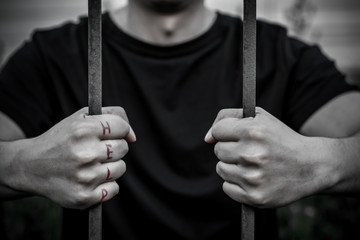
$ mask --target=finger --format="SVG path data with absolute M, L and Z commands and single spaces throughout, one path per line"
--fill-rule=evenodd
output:
M 116 161 L 121 159 L 128 153 L 129 149 L 128 142 L 123 139 L 119 140 L 104 140 L 97 144 L 99 147 L 99 151 L 98 149 L 99 158 L 98 156 L 99 161 L 103 163 Z
M 218 114 L 212 126 L 208 131 L 206 135 L 204 140 L 208 143 L 212 143 L 220 139 L 215 139 L 217 138 L 213 136 L 213 129 L 219 122 L 229 118 L 238 119 L 243 119 L 243 109 L 222 109 Z M 270 115 L 263 109 L 259 107 L 256 107 L 256 115 L 261 114 L 266 115 Z M 251 116 L 250 118 L 246 118 L 249 119 L 253 119 Z
M 217 163 L 216 167 L 216 171 L 219 176 L 225 181 L 235 184 L 236 184 L 243 187 L 242 176 L 242 174 L 244 171 L 241 166 L 238 165 L 225 163 L 220 161 L 220 162 Z
M 247 200 L 247 194 L 245 190 L 239 186 L 239 185 L 228 182 L 225 181 L 223 184 L 223 189 L 224 193 L 234 200 L 241 203 L 245 203 L 245 205 L 248 201 Z
M 99 173 L 97 179 L 97 183 L 98 185 L 103 183 L 116 180 L 122 176 L 123 176 L 126 171 L 126 165 L 124 161 L 123 160 L 119 160 L 121 161 L 106 163 L 107 164 L 102 164 L 100 170 L 97 172 Z
M 120 161 L 106 163 L 104 164 L 100 164 L 95 167 L 93 167 L 86 172 L 81 175 L 80 174 L 79 181 L 84 184 L 85 184 L 90 187 L 96 187 L 103 184 L 103 183 L 108 182 L 114 181 L 121 177 L 126 171 L 126 165 L 124 161 L 122 160 L 118 160 Z
M 235 118 L 239 119 L 243 117 L 243 109 L 222 109 L 218 114 L 213 123 L 212 126 L 207 133 L 205 137 L 205 142 L 212 143 L 210 142 L 214 142 L 217 140 L 213 137 L 212 132 L 212 127 L 220 121 L 227 118 Z
M 93 189 L 102 184 L 109 181 L 113 181 L 121 177 L 126 171 L 126 165 L 123 160 L 119 160 L 119 161 L 104 163 L 103 164 L 99 163 L 98 164 L 85 167 L 74 176 L 74 182 L 83 186 Z
M 121 107 L 116 106 L 112 106 L 110 107 L 106 107 L 102 108 L 103 114 L 113 114 L 118 116 L 122 118 L 128 123 L 129 123 L 129 120 L 125 110 Z M 126 137 L 128 141 L 133 142 L 137 141 L 136 140 L 136 135 L 130 124 L 130 134 Z
M 225 181 L 235 184 L 239 185 L 242 189 L 248 190 L 255 187 L 255 188 L 264 184 L 267 180 L 259 169 L 252 167 L 247 167 L 240 164 L 230 164 L 219 161 L 216 167 L 216 171 L 221 178 Z
M 244 129 L 246 129 L 247 124 L 250 124 L 249 119 L 228 118 L 218 121 L 211 129 L 211 133 L 212 137 L 218 141 L 224 141 L 222 142 L 231 141 L 238 141 L 241 137 Z
M 243 109 L 239 108 L 240 109 L 224 109 L 220 111 L 219 112 L 213 124 L 213 125 L 220 121 L 221 120 L 228 118 L 236 118 L 240 119 L 243 118 Z
M 228 163 L 234 164 L 239 162 L 241 158 L 241 144 L 237 143 L 239 142 L 234 142 L 231 141 L 227 142 L 217 142 L 214 147 L 214 152 L 218 159 L 223 162 Z
M 87 121 L 92 125 L 90 130 L 94 131 L 95 135 L 102 139 L 120 139 L 124 138 L 132 143 L 136 140 L 136 136 L 133 130 L 127 121 L 117 115 L 107 114 L 102 115 L 95 115 L 86 117 Z
M 107 182 L 98 186 L 93 192 L 92 194 L 93 202 L 98 203 L 104 202 L 109 200 L 111 199 L 118 194 L 119 190 L 119 185 L 114 181 L 110 181 L 112 182 Z
M 246 167 L 258 167 L 268 158 L 267 151 L 263 149 L 260 145 L 250 142 L 242 141 L 234 142 L 231 141 L 227 142 L 218 142 L 215 144 L 214 151 L 215 154 L 219 160 L 225 163 L 232 164 L 240 164 Z
M 223 190 L 229 197 L 238 202 L 252 206 L 259 208 L 272 207 L 273 204 L 270 203 L 264 195 L 265 194 L 260 191 L 247 191 L 240 186 L 236 184 L 234 184 L 230 182 L 224 182 L 223 185 Z

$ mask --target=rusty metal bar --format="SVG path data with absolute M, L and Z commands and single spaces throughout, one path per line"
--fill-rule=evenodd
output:
M 243 15 L 243 113 L 244 117 L 255 117 L 256 95 L 256 0 L 244 0 Z M 243 204 L 242 203 L 242 207 L 241 240 L 253 240 L 254 238 L 255 215 L 253 207 Z
M 102 36 L 101 32 L 102 28 L 101 26 L 102 20 L 101 16 L 102 10 L 102 0 L 88 0 L 88 93 L 89 115 L 98 115 L 102 114 L 102 47 Z M 102 205 L 101 203 L 94 206 L 89 209 L 89 240 L 102 240 Z

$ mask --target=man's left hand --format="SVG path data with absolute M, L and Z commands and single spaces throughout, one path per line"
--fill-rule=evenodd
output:
M 325 181 L 326 165 L 312 160 L 316 159 L 315 155 L 322 151 L 317 146 L 312 139 L 301 135 L 291 129 L 279 120 L 261 108 L 256 108 L 256 118 L 243 118 L 243 109 L 225 109 L 220 111 L 204 140 L 209 143 L 216 142 L 214 151 L 219 160 L 216 170 L 220 177 L 224 180 L 223 189 L 226 194 L 236 201 L 261 208 L 280 207 L 324 189 L 330 181 Z

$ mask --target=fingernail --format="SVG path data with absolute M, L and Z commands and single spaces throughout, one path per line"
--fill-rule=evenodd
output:
M 210 128 L 207 133 L 204 139 L 205 142 L 210 142 L 212 138 L 211 130 L 213 129 Z
M 130 127 L 130 130 L 129 135 L 131 138 L 131 142 L 135 142 L 136 140 L 136 135 L 133 129 Z

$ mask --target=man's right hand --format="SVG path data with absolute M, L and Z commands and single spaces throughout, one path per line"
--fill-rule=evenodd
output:
M 129 124 L 125 111 L 119 107 L 105 107 L 102 115 L 87 115 L 87 108 L 82 109 L 60 122 L 43 134 L 35 138 L 21 140 L 11 146 L 11 150 L 15 151 L 18 147 L 18 152 L 7 167 L 6 179 L 6 184 L 12 189 L 46 197 L 64 207 L 83 209 L 100 202 L 109 200 L 119 192 L 119 185 L 114 181 L 125 173 L 126 167 L 125 163 L 122 159 L 128 151 L 128 143 L 136 140 L 135 134 Z

